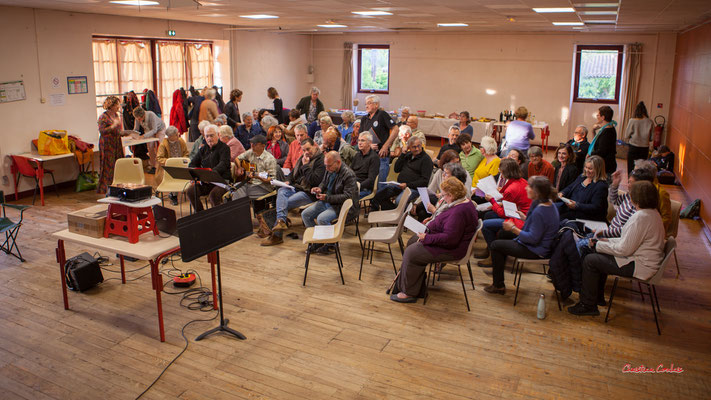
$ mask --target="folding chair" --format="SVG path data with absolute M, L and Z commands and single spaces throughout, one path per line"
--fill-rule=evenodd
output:
M 24 211 L 32 206 L 6 204 L 4 201 L 4 193 L 0 190 L 0 204 L 2 207 L 2 218 L 0 218 L 0 234 L 5 233 L 5 239 L 0 248 L 4 252 L 17 258 L 22 262 L 26 262 L 22 256 L 19 248 L 17 244 L 17 237 L 22 224 Z M 15 221 L 11 220 L 7 215 L 7 208 L 15 209 L 19 211 L 19 220 Z M 15 248 L 16 254 L 12 253 Z

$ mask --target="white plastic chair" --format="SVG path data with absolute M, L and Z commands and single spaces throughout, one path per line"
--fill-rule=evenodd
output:
M 141 159 L 137 158 L 121 158 L 116 160 L 114 171 L 114 177 L 112 185 L 123 184 L 129 183 L 143 185 L 145 184 L 145 178 Z
M 176 192 L 186 196 L 186 191 L 191 181 L 187 180 L 174 178 L 166 172 L 163 177 L 162 181 L 155 190 L 156 193 L 160 193 L 161 200 L 163 203 L 163 198 L 162 193 L 174 193 Z M 182 167 L 187 168 L 190 162 L 190 158 L 177 157 L 175 158 L 168 158 L 166 161 L 165 166 L 172 167 Z M 180 213 L 182 216 L 182 202 L 179 206 Z
M 340 251 L 339 243 L 341 240 L 344 230 L 348 211 L 349 211 L 353 204 L 352 199 L 346 199 L 342 205 L 340 210 L 338 219 L 334 227 L 334 235 L 335 236 L 323 239 L 314 239 L 313 236 L 315 230 L 313 226 L 306 229 L 303 235 L 303 243 L 307 245 L 305 265 L 305 272 L 302 286 L 305 286 L 308 270 L 310 255 L 314 244 L 335 244 L 336 253 L 335 253 L 342 284 L 345 284 L 342 273 L 343 263 Z

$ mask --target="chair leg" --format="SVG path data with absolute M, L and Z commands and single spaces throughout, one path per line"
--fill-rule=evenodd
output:
M 339 270 L 340 277 L 343 285 L 345 285 L 344 278 L 342 272 L 342 265 L 343 265 L 339 247 L 339 243 L 335 243 L 336 249 L 336 257 Z
M 655 285 L 651 285 L 652 291 L 654 295 L 654 299 L 656 303 L 657 307 L 657 310 L 660 314 L 661 312 L 658 299 L 657 296 L 656 287 Z
M 461 265 L 457 265 L 458 269 L 460 280 L 462 287 L 465 300 L 467 306 L 467 310 L 470 311 L 470 306 L 468 300 L 468 298 L 461 271 Z
M 674 257 L 677 270 L 677 273 L 676 278 L 678 279 L 680 275 L 680 269 L 677 257 L 676 250 L 674 250 Z
M 53 186 L 55 190 L 55 192 L 58 198 L 59 198 L 58 188 L 56 184 L 55 178 L 53 172 L 48 174 L 52 177 L 53 182 Z
M 562 311 L 562 305 L 561 307 L 560 297 L 557 289 L 554 288 L 554 290 L 556 297 L 559 310 L 560 311 Z
M 362 248 L 362 252 L 360 266 L 359 275 L 358 280 L 361 280 L 363 266 L 363 262 L 365 257 L 366 252 L 366 248 L 364 247 L 360 247 Z M 365 242 L 366 247 L 369 246 L 369 242 Z
M 467 263 L 467 266 L 473 290 L 475 290 L 475 286 L 473 281 L 473 277 L 471 268 L 471 264 L 469 260 Z
M 650 301 L 655 320 L 656 327 L 657 329 L 658 335 L 661 335 L 661 332 L 658 320 L 657 310 L 655 307 L 654 301 L 654 297 L 652 294 L 652 286 L 648 284 L 647 283 L 650 299 Z
M 398 238 L 398 243 L 400 247 L 401 255 L 404 255 L 404 245 L 401 237 Z
M 394 259 L 391 248 L 391 246 L 388 242 L 388 249 L 391 260 L 394 270 L 395 273 L 397 273 L 397 269 L 395 264 Z
M 37 190 L 39 187 L 39 182 L 37 178 L 34 178 L 36 183 L 33 193 L 33 201 L 32 203 L 34 206 L 36 197 L 37 191 Z
M 638 283 L 639 293 L 642 299 L 642 302 L 644 302 L 644 294 L 642 290 L 641 284 L 638 280 Z
M 312 244 L 308 244 L 306 253 L 305 266 L 305 271 L 304 278 L 302 286 L 305 286 L 308 270 L 309 261 L 310 255 L 312 248 Z
M 423 302 L 423 306 L 426 305 L 428 296 L 428 292 L 429 280 L 430 274 L 432 270 L 432 264 L 429 264 L 429 266 L 428 270 L 426 274 L 426 278 L 425 285 L 426 291 L 425 296 Z
M 616 277 L 610 294 L 610 297 L 608 305 L 608 309 L 606 314 L 605 321 L 607 323 L 609 318 L 609 314 L 611 309 L 614 297 L 615 292 L 619 279 L 620 278 Z
M 516 275 L 515 273 L 514 281 L 516 284 L 516 286 L 514 301 L 514 307 L 517 303 L 517 298 L 519 291 L 520 284 L 521 280 L 522 272 L 522 263 L 518 263 L 521 267 L 517 268 Z M 518 277 L 518 282 L 516 283 L 516 277 L 517 275 Z

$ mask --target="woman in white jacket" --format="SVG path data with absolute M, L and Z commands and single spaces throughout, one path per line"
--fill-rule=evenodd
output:
M 590 239 L 590 246 L 597 252 L 587 255 L 583 260 L 582 288 L 579 303 L 567 309 L 570 313 L 576 315 L 599 315 L 598 305 L 606 305 L 604 299 L 604 291 L 607 275 L 616 275 L 624 277 L 633 277 L 644 280 L 651 278 L 659 268 L 664 255 L 665 237 L 665 232 L 661 216 L 657 210 L 658 194 L 653 184 L 646 181 L 639 181 L 632 184 L 630 190 L 631 201 L 637 210 L 622 228 L 621 237 L 600 240 Z

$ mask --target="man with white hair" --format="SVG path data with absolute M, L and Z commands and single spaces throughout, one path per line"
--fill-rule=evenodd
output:
M 191 160 L 189 167 L 194 168 L 207 168 L 217 173 L 226 180 L 230 180 L 230 151 L 229 147 L 218 139 L 218 127 L 210 123 L 204 130 L 203 134 L 205 143 Z M 209 200 L 213 207 L 222 203 L 222 196 L 226 193 L 225 189 L 210 183 L 198 183 L 196 188 L 194 183 L 187 190 L 187 195 L 189 200 L 197 212 L 202 211 L 203 206 L 199 199 L 200 196 L 208 195 Z M 196 191 L 198 198 L 196 202 Z
M 400 119 L 396 125 L 401 126 L 407 123 L 407 121 L 411 114 L 410 107 L 404 105 L 401 109 L 401 115 Z
M 398 134 L 398 128 L 393 119 L 389 114 L 380 108 L 380 98 L 376 95 L 370 95 L 366 97 L 366 110 L 368 114 L 362 117 L 360 131 L 366 132 L 372 129 L 376 136 L 377 147 L 379 152 L 380 160 L 379 179 L 381 183 L 386 181 L 390 166 L 390 157 L 389 150 Z
M 357 145 L 359 150 L 354 156 L 351 164 L 351 168 L 355 174 L 358 182 L 360 182 L 360 190 L 359 197 L 362 198 L 372 193 L 373 187 L 378 175 L 380 162 L 377 152 L 371 148 L 372 140 L 372 135 L 368 132 L 364 132 L 359 135 Z
M 413 131 L 410 125 L 402 125 L 399 127 L 398 136 L 393 143 L 390 149 L 390 154 L 391 158 L 399 157 L 402 154 L 408 152 L 408 142 L 411 137 L 415 137 L 419 138 L 423 146 L 423 150 L 425 147 L 426 139 L 424 134 L 421 130 Z
M 219 127 L 219 137 L 221 141 L 227 145 L 230 149 L 230 161 L 234 162 L 237 157 L 246 151 L 240 141 L 236 138 L 234 136 L 232 129 L 229 125 L 223 125 Z
M 209 121 L 203 120 L 198 124 L 198 128 L 200 135 L 193 144 L 193 146 L 188 157 L 192 160 L 199 150 L 205 143 L 204 136 L 204 131 L 207 126 L 211 124 Z
M 408 152 L 399 157 L 395 163 L 394 171 L 399 174 L 397 179 L 398 185 L 390 184 L 384 185 L 375 195 L 371 203 L 371 207 L 375 211 L 382 209 L 385 210 L 390 210 L 396 207 L 392 200 L 395 197 L 395 202 L 399 202 L 400 197 L 407 186 L 411 189 L 410 202 L 419 196 L 417 187 L 427 187 L 429 181 L 432 174 L 433 166 L 432 159 L 423 151 L 421 140 L 416 137 L 410 137 L 408 145 Z
M 308 122 L 311 123 L 317 119 L 317 115 L 321 112 L 325 110 L 324 106 L 319 98 L 320 90 L 316 87 L 312 87 L 309 96 L 306 96 L 301 99 L 300 100 L 295 107 L 295 109 L 299 110 L 300 114 L 305 114 Z

